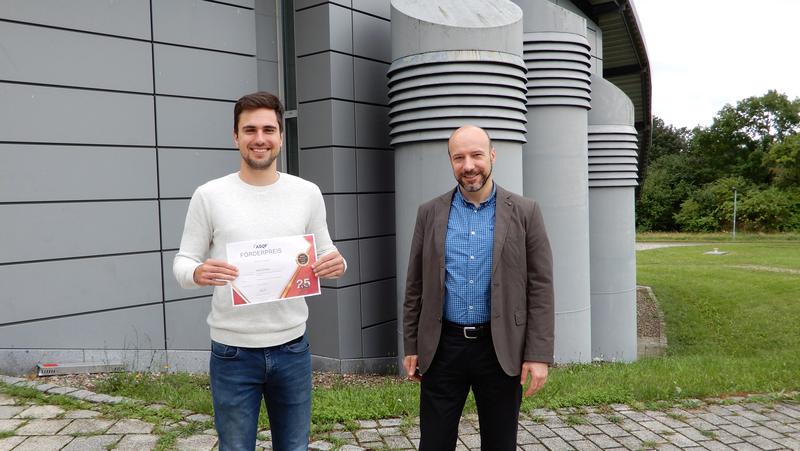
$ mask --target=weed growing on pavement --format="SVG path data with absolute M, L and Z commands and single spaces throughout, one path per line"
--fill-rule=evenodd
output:
M 11 437 L 15 435 L 14 431 L 0 431 L 0 440 Z

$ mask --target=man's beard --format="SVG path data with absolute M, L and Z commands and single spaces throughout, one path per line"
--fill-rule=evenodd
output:
M 485 174 L 477 171 L 473 171 L 470 173 L 462 173 L 460 177 L 457 180 L 460 186 L 467 192 L 476 192 L 481 190 L 485 185 L 487 181 L 492 173 L 493 169 L 493 164 L 490 163 L 489 171 Z M 464 179 L 474 175 L 479 175 L 478 181 L 470 184 L 466 183 Z
M 248 167 L 254 170 L 266 170 L 271 166 L 278 156 L 279 152 L 274 153 L 270 151 L 270 155 L 263 159 L 259 160 L 255 160 L 250 157 L 249 153 L 243 156 L 243 161 L 244 160 Z

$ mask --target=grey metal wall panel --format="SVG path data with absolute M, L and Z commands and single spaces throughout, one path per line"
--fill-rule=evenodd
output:
M 262 91 L 266 91 L 274 93 L 278 93 L 278 64 L 270 61 L 258 60 L 257 62 L 258 78 L 258 90 Z
M 318 185 L 323 193 L 351 192 L 356 191 L 356 150 L 338 147 L 331 148 L 307 149 L 299 151 L 300 176 Z
M 175 249 L 179 248 L 189 204 L 189 199 L 167 199 L 160 201 L 161 227 L 162 249 Z
M 356 143 L 357 147 L 389 148 L 389 120 L 388 116 L 389 112 L 389 108 L 375 105 L 355 104 L 355 111 L 356 135 Z
M 87 143 L 118 145 L 154 145 L 154 128 L 152 96 L 36 86 L 0 83 L 0 135 L 4 141 L 26 142 Z M 49 124 L 45 128 L 40 124 Z
M 254 55 L 256 50 L 255 41 L 255 11 L 227 5 L 197 0 L 152 0 L 154 41 Z
M 2 161 L 0 165 L 0 202 L 150 198 L 156 197 L 156 167 L 155 148 L 127 148 L 29 145 L 19 144 L 0 144 L 0 153 Z
M 254 6 L 256 14 L 271 16 L 277 16 L 277 2 L 273 0 L 257 0 L 254 2 Z
M 255 58 L 218 52 L 155 44 L 154 49 L 156 72 L 156 93 L 229 100 L 236 100 L 244 94 L 255 91 L 257 87 L 257 71 Z
M 309 310 L 309 317 L 306 333 L 310 342 L 312 354 L 341 359 L 361 357 L 361 339 L 359 290 L 357 286 L 338 289 L 322 288 L 322 295 L 307 299 Z
M 351 0 L 294 0 L 294 10 L 309 8 L 313 6 L 322 5 L 326 3 L 334 3 L 340 6 L 343 6 L 347 8 L 351 7 L 353 4 Z
M 311 8 L 299 11 L 295 15 L 295 28 L 304 32 L 295 34 L 295 47 L 297 56 L 301 56 L 328 50 L 332 50 L 345 53 L 352 54 L 352 25 L 351 10 L 332 4 L 322 4 Z
M 194 289 L 185 289 L 179 286 L 173 274 L 172 270 L 174 258 L 178 251 L 164 251 L 162 254 L 162 261 L 164 288 L 164 300 L 169 301 L 178 299 L 193 298 L 203 296 L 211 296 L 213 293 L 213 287 L 205 287 Z
M 386 19 L 390 19 L 390 0 L 352 0 L 352 5 L 353 9 L 382 17 Z
M 224 3 L 227 3 L 240 6 L 244 8 L 246 8 L 255 9 L 256 7 L 255 0 L 225 0 Z
M 128 349 L 134 351 L 148 349 L 164 349 L 164 327 L 162 309 L 160 304 L 153 305 L 75 316 L 4 326 L 0 326 L 0 341 L 4 348 L 19 349 L 29 348 L 62 349 Z
M 352 22 L 353 44 L 353 54 L 356 55 L 378 60 L 388 63 L 392 62 L 391 53 L 391 27 L 389 21 L 357 12 L 353 12 Z
M 392 321 L 386 323 L 367 328 L 362 331 L 363 353 L 363 357 L 368 358 L 397 356 L 397 321 Z
M 3 44 L 3 50 L 0 54 L 0 79 L 14 81 L 142 92 L 152 92 L 152 62 L 150 44 L 142 42 L 76 32 L 5 22 L 0 22 L 0 40 Z
M 159 249 L 157 201 L 129 201 L 123 202 L 63 203 L 49 204 L 14 204 L 0 205 L 0 251 L 0 262 L 11 262 L 155 250 Z
M 295 0 L 294 3 L 295 9 L 298 10 L 307 8 L 323 4 L 330 3 L 340 5 L 348 8 L 352 6 L 352 0 Z
M 159 185 L 161 197 L 190 197 L 196 188 L 210 180 L 238 171 L 241 159 L 238 151 L 200 149 L 160 149 L 158 156 L 159 164 Z
M 396 284 L 395 278 L 361 285 L 361 324 L 362 328 L 397 319 L 397 308 L 395 296 Z
M 352 100 L 354 96 L 353 75 L 353 56 L 332 52 L 323 52 L 318 54 L 297 58 L 297 89 L 298 101 L 302 102 L 319 100 L 332 98 Z
M 359 257 L 358 246 L 358 240 L 349 240 L 347 241 L 336 241 L 335 244 L 342 256 L 346 259 L 347 265 L 347 270 L 342 277 L 335 279 L 322 279 L 321 284 L 324 287 L 328 287 L 333 288 L 350 286 L 360 283 Z
M 2 14 L 5 19 L 36 23 L 46 25 L 142 39 L 150 39 L 150 0 L 131 0 L 119 1 L 97 0 L 71 0 L 67 2 L 59 0 L 4 0 Z
M 206 319 L 211 308 L 211 297 L 165 303 L 166 345 L 167 349 L 198 350 L 210 350 L 210 334 Z
M 358 286 L 335 289 L 336 296 L 338 305 L 340 358 L 344 359 L 351 358 L 358 358 L 362 357 L 362 343 L 360 331 L 360 291 Z
M 356 195 L 323 195 L 326 208 L 328 226 L 332 239 L 337 240 L 350 239 L 358 237 L 358 208 Z
M 357 57 L 354 60 L 354 72 L 355 100 L 363 102 L 388 104 L 387 72 L 390 65 Z
M 358 194 L 358 227 L 359 237 L 366 237 L 380 235 L 395 234 L 395 205 L 393 193 L 379 193 L 377 194 Z
M 5 307 L 0 322 L 7 323 L 123 307 L 161 301 L 161 266 L 158 253 L 129 255 L 0 266 L 0 284 L 3 288 L 3 295 Z
M 393 191 L 395 187 L 394 170 L 394 151 L 366 149 L 359 149 L 357 152 L 357 183 L 359 191 Z
M 389 236 L 383 237 L 363 239 L 359 240 L 359 246 L 361 279 L 362 283 L 382 279 L 393 277 L 396 275 L 395 248 L 395 236 Z
M 355 133 L 354 106 L 351 102 L 331 100 L 299 104 L 299 143 L 301 148 L 331 146 L 351 147 L 355 145 Z
M 278 25 L 276 16 L 274 12 L 265 14 L 257 8 L 255 16 L 256 44 L 256 55 L 258 59 L 274 61 L 278 61 Z M 272 4 L 274 9 L 275 2 L 268 2 Z M 267 2 L 258 2 L 262 4 Z
M 163 146 L 170 146 L 204 148 L 234 148 L 233 135 L 233 103 L 229 102 L 176 98 L 156 96 L 156 103 L 158 110 L 158 145 Z

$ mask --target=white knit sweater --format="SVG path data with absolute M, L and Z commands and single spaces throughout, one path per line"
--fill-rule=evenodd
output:
M 197 188 L 190 202 L 180 247 L 173 264 L 173 272 L 180 285 L 185 288 L 198 288 L 192 277 L 195 269 L 208 258 L 226 260 L 226 243 L 233 242 L 314 233 L 318 256 L 335 250 L 327 228 L 325 206 L 320 190 L 315 184 L 286 173 L 280 173 L 277 182 L 267 186 L 253 186 L 242 181 L 237 172 L 211 181 Z M 229 345 L 244 347 L 267 347 L 284 343 L 300 336 L 305 332 L 305 323 L 308 317 L 308 310 L 304 297 L 278 302 L 233 307 L 229 285 L 215 287 L 212 300 L 212 309 L 207 319 L 212 340 Z

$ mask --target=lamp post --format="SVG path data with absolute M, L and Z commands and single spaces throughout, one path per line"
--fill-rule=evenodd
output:
M 732 238 L 735 242 L 736 236 L 736 224 L 737 202 L 737 191 L 736 187 L 733 187 L 734 199 L 733 217 Z

